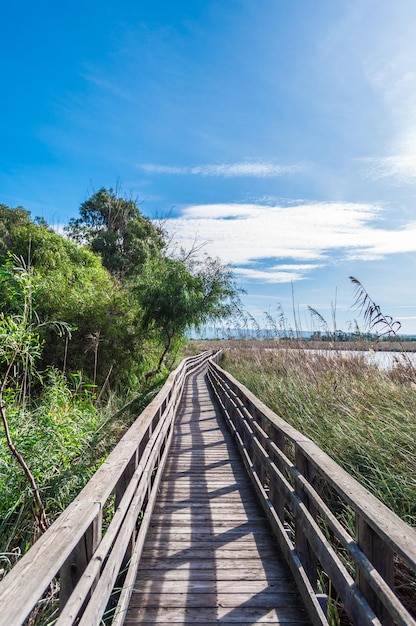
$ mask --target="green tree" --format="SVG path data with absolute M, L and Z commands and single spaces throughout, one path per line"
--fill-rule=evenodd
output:
M 221 319 L 234 313 L 239 304 L 238 291 L 234 283 L 232 272 L 215 259 L 206 256 L 203 262 L 193 263 L 192 274 L 184 261 L 167 258 L 149 262 L 146 266 L 137 288 L 136 293 L 142 309 L 142 317 L 141 322 L 145 330 L 152 331 L 162 347 L 156 370 L 151 375 L 160 371 L 167 355 L 176 341 L 184 336 L 186 330 L 192 327 L 199 327 L 206 322 Z
M 0 227 L 9 232 L 0 252 L 0 265 L 4 266 L 10 253 L 23 258 L 33 270 L 33 307 L 42 320 L 64 319 L 73 329 L 71 340 L 63 338 L 59 341 L 49 327 L 42 328 L 40 336 L 43 343 L 42 357 L 39 365 L 41 369 L 51 364 L 66 371 L 82 370 L 85 376 L 101 385 L 111 370 L 111 381 L 126 385 L 126 381 L 142 375 L 141 370 L 146 368 L 141 357 L 141 330 L 137 323 L 139 315 L 137 301 L 103 266 L 99 255 L 50 230 L 47 226 L 34 223 L 27 212 L 23 212 L 24 220 L 16 219 L 15 209 L 3 209 Z M 14 304 L 12 285 L 9 280 L 7 289 L 2 287 L 0 302 L 0 311 L 12 311 Z
M 184 337 L 187 329 L 200 326 L 208 321 L 227 318 L 238 305 L 238 294 L 231 271 L 218 260 L 206 256 L 201 260 L 191 253 L 180 259 L 167 258 L 163 253 L 163 237 L 147 218 L 141 216 L 134 202 L 119 199 L 114 192 L 102 189 L 81 206 L 81 219 L 72 221 L 70 228 L 74 242 L 55 233 L 44 223 L 34 223 L 23 209 L 3 209 L 0 219 L 0 231 L 9 233 L 0 246 L 0 264 L 5 262 L 8 252 L 23 257 L 34 270 L 36 289 L 33 299 L 36 311 L 43 320 L 63 319 L 73 328 L 72 339 L 59 342 L 46 327 L 41 335 L 44 342 L 41 366 L 53 365 L 65 371 L 81 370 L 97 385 L 103 384 L 111 371 L 111 382 L 134 384 L 147 372 L 159 372 L 167 356 Z
M 9 250 L 11 249 L 16 231 L 23 226 L 27 226 L 32 223 L 30 213 L 21 207 L 11 209 L 4 204 L 0 204 L 0 258 L 5 259 Z
M 140 269 L 148 259 L 160 253 L 164 246 L 163 233 L 147 218 L 140 213 L 136 202 L 130 199 L 121 198 L 115 190 L 102 188 L 82 204 L 80 208 L 80 217 L 76 219 L 71 219 L 66 229 L 70 237 L 77 242 L 83 244 L 88 244 L 92 250 L 100 255 L 104 266 L 114 275 L 122 279 L 140 273 Z

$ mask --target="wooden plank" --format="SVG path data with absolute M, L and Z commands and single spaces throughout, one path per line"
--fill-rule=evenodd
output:
M 284 623 L 285 626 L 302 626 L 304 622 L 294 621 L 290 620 L 285 622 Z M 253 626 L 253 622 L 244 620 L 245 621 L 238 620 L 238 626 Z M 179 622 L 161 622 L 159 618 L 156 625 L 161 626 L 171 626 L 171 625 Z M 152 626 L 156 622 L 150 621 L 144 621 L 140 621 L 141 626 Z M 278 626 L 284 622 L 270 621 L 268 622 L 263 622 L 271 626 Z M 185 622 L 181 620 L 179 623 L 181 624 L 185 624 L 187 623 L 192 624 L 192 622 Z M 206 623 L 212 624 L 214 622 L 210 621 Z M 262 622 L 254 622 L 258 624 Z M 128 622 L 122 622 L 126 624 Z
M 246 521 L 260 521 L 265 519 L 261 512 L 258 512 L 249 516 L 244 510 L 239 510 L 235 509 L 230 511 L 228 508 L 228 511 L 210 511 L 190 512 L 186 510 L 182 511 L 165 512 L 160 514 L 160 521 L 167 520 L 171 524 L 177 522 L 181 524 L 186 524 L 190 523 L 194 524 L 228 520 L 231 520 L 240 523 Z
M 251 495 L 250 491 L 245 489 L 241 490 L 238 486 L 235 485 L 231 486 L 224 486 L 214 490 L 209 491 L 204 497 L 201 493 L 201 489 L 195 491 L 193 488 L 189 487 L 187 489 L 181 488 L 175 489 L 173 486 L 170 490 L 161 489 L 158 505 L 163 506 L 161 499 L 165 502 L 178 502 L 186 504 L 195 501 L 197 502 L 204 501 L 208 504 L 215 499 L 215 503 L 230 498 L 230 502 L 235 501 L 240 501 L 249 503 L 253 501 L 248 499 Z
M 210 570 L 216 572 L 217 577 L 226 570 L 235 571 L 240 570 L 252 570 L 261 569 L 269 576 L 279 575 L 285 574 L 288 580 L 293 582 L 285 562 L 272 561 L 264 563 L 257 556 L 253 554 L 250 558 L 238 559 L 234 555 L 229 558 L 206 559 L 199 559 L 195 561 L 191 561 L 173 557 L 161 559 L 155 557 L 142 559 L 140 563 L 139 574 L 143 570 L 166 570 L 177 571 L 181 569 L 187 571 L 192 571 L 198 577 L 200 570 Z
M 254 501 L 246 501 L 243 494 L 236 490 L 231 491 L 223 491 L 216 495 L 209 498 L 204 497 L 199 494 L 193 498 L 192 494 L 175 493 L 170 493 L 164 496 L 164 503 L 167 508 L 165 509 L 159 500 L 157 508 L 157 513 L 163 515 L 165 512 L 166 516 L 172 513 L 187 513 L 191 518 L 194 514 L 197 517 L 198 512 L 211 511 L 220 513 L 224 512 L 224 518 L 219 520 L 211 520 L 212 525 L 219 524 L 226 521 L 226 512 L 231 506 L 234 511 L 238 507 L 243 511 L 258 510 L 258 504 L 256 510 Z M 158 527 L 158 517 L 152 520 L 152 526 Z M 238 525 L 230 523 L 231 528 Z M 182 519 L 180 523 L 184 526 Z M 192 525 L 191 520 L 188 525 Z M 264 521 L 265 516 L 261 517 Z
M 259 546 L 271 546 L 276 550 L 276 544 L 275 540 L 268 536 L 258 536 L 254 533 L 238 532 L 227 534 L 213 534 L 203 529 L 195 535 L 190 527 L 188 533 L 180 532 L 166 533 L 162 534 L 153 532 L 148 532 L 147 539 L 153 546 L 167 543 L 171 546 L 176 546 L 195 545 L 209 541 L 212 542 L 215 549 L 215 544 L 226 544 L 230 547 L 236 547 L 241 548 L 248 544 Z
M 63 610 L 75 588 L 79 582 L 91 560 L 92 557 L 100 543 L 102 531 L 102 515 L 100 514 L 95 519 L 83 537 L 60 569 L 60 587 L 59 600 L 60 612 Z M 85 591 L 84 598 L 89 596 L 91 587 L 94 583 L 94 577 L 90 577 L 90 587 Z
M 257 594 L 249 590 L 245 592 L 236 591 L 223 593 L 217 590 L 215 581 L 211 581 L 211 592 L 203 591 L 197 592 L 192 586 L 182 593 L 178 590 L 169 593 L 161 592 L 143 592 L 135 590 L 135 600 L 130 605 L 130 609 L 142 607 L 145 600 L 147 609 L 156 608 L 162 609 L 167 608 L 181 608 L 185 606 L 188 608 L 221 607 L 235 608 L 244 606 L 244 608 L 257 608 L 262 610 L 271 609 L 290 609 L 297 604 L 298 594 L 296 590 L 292 592 L 284 591 L 279 592 L 272 588 L 260 590 Z
M 195 502 L 188 496 L 182 498 L 182 494 L 177 494 L 181 499 L 179 501 L 171 495 L 165 497 L 166 508 L 165 513 L 176 511 L 178 512 L 182 510 L 191 513 L 204 507 L 204 503 L 204 499 L 198 496 Z M 240 494 L 229 492 L 231 493 L 218 496 L 215 500 L 215 504 L 209 504 L 205 506 L 215 507 L 217 511 L 223 511 L 229 509 L 229 506 L 242 505 L 246 511 L 250 511 L 255 506 L 253 502 L 246 503 Z M 156 509 L 157 513 L 162 513 L 164 509 L 159 503 Z M 227 499 L 229 497 L 229 504 L 228 506 Z M 155 526 L 158 526 L 155 521 Z
M 72 502 L 51 527 L 34 545 L 24 558 L 20 560 L 2 582 L 0 592 L 1 617 L 6 625 L 22 624 L 33 607 L 48 585 L 50 581 L 71 554 L 79 539 L 79 529 L 89 528 L 100 512 L 99 503 Z M 36 567 L 35 573 L 33 567 L 34 563 Z
M 183 407 L 177 417 L 170 458 L 167 462 L 156 505 L 139 566 L 137 577 L 125 623 L 129 624 L 198 623 L 261 623 L 297 625 L 310 624 L 289 569 L 266 523 L 264 514 L 257 503 L 240 458 L 218 411 L 214 410 L 209 394 L 204 393 L 203 416 L 209 414 L 209 422 L 200 417 L 197 398 L 192 398 L 193 409 L 188 411 L 186 403 L 190 387 L 198 391 L 206 386 L 204 380 L 200 377 L 192 381 L 183 397 Z M 209 436 L 203 433 L 209 423 Z
M 232 609 L 225 607 L 216 606 L 212 607 L 166 608 L 130 608 L 126 618 L 125 624 L 129 626 L 140 624 L 141 626 L 165 623 L 174 624 L 213 624 L 219 621 L 223 624 L 247 623 L 251 625 L 256 624 L 276 624 L 288 626 L 301 626 L 310 624 L 310 620 L 300 607 L 287 607 L 283 610 L 271 609 L 236 607 Z
M 175 585 L 181 581 L 189 581 L 193 582 L 206 581 L 214 581 L 218 584 L 230 581 L 234 584 L 244 583 L 249 585 L 253 582 L 265 581 L 269 584 L 276 582 L 288 582 L 287 568 L 274 567 L 272 572 L 266 572 L 265 568 L 256 560 L 242 563 L 240 561 L 239 567 L 232 567 L 228 568 L 222 567 L 217 568 L 214 564 L 210 567 L 197 569 L 190 563 L 184 563 L 180 566 L 176 568 L 163 569 L 158 567 L 152 568 L 140 567 L 140 581 L 145 582 L 149 580 L 154 582 L 159 581 L 173 581 Z
M 394 589 L 394 554 L 390 547 L 385 545 L 382 540 L 366 522 L 359 516 L 357 516 L 356 524 L 357 532 L 357 543 L 367 558 L 391 588 Z M 365 598 L 374 609 L 376 614 L 385 626 L 394 626 L 394 620 L 371 587 L 360 566 L 357 573 L 357 582 Z
M 205 535 L 214 541 L 219 540 L 223 541 L 225 538 L 230 541 L 235 537 L 243 537 L 248 534 L 252 533 L 253 537 L 258 537 L 261 535 L 255 530 L 261 530 L 265 527 L 263 521 L 253 524 L 245 522 L 239 525 L 232 524 L 232 522 L 227 522 L 211 525 L 209 529 L 202 527 L 195 528 L 191 525 L 186 526 L 182 525 L 174 525 L 170 526 L 162 525 L 154 525 L 148 529 L 148 537 L 154 540 L 159 538 L 163 541 L 164 536 L 172 536 L 173 540 L 178 536 L 186 537 L 192 534 L 197 542 L 200 535 Z
M 148 547 L 143 550 L 143 558 L 175 558 L 190 560 L 197 560 L 217 558 L 223 559 L 227 559 L 235 557 L 235 551 L 228 547 L 209 548 L 206 543 L 199 547 L 182 548 L 182 549 L 168 546 L 165 548 L 158 546 L 156 548 Z M 259 556 L 259 551 L 256 545 L 252 545 L 238 550 L 238 556 L 243 560 Z M 272 548 L 263 548 L 261 551 L 261 557 L 271 559 L 276 558 L 276 550 L 273 546 Z
M 188 593 L 197 594 L 201 594 L 212 593 L 212 590 L 218 588 L 221 594 L 229 594 L 233 596 L 237 594 L 246 594 L 251 597 L 260 593 L 275 594 L 282 593 L 281 586 L 281 580 L 276 579 L 271 582 L 264 580 L 250 580 L 236 581 L 234 580 L 220 581 L 205 579 L 194 579 L 179 581 L 173 579 L 167 580 L 155 580 L 151 579 L 141 580 L 137 584 L 136 591 L 142 594 L 146 593 L 157 594 L 172 594 L 177 595 L 179 590 L 186 589 Z M 288 592 L 286 590 L 282 592 L 289 595 L 297 592 L 296 591 Z
M 173 491 L 178 492 L 181 490 L 188 491 L 191 486 L 193 490 L 193 495 L 197 495 L 197 490 L 203 489 L 207 492 L 212 492 L 214 495 L 218 493 L 221 488 L 226 489 L 226 492 L 239 489 L 244 495 L 244 491 L 248 495 L 253 494 L 247 484 L 242 482 L 242 480 L 236 481 L 234 476 L 213 478 L 209 479 L 209 477 L 203 478 L 197 473 L 193 479 L 192 474 L 185 476 L 179 476 L 174 473 L 170 474 L 167 474 L 166 478 L 171 480 L 172 484 L 164 484 L 161 488 L 161 494 L 169 493 Z

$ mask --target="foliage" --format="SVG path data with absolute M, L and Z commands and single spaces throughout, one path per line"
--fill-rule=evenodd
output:
M 101 188 L 81 205 L 79 218 L 70 220 L 69 225 L 66 229 L 70 237 L 78 243 L 88 244 L 91 250 L 101 256 L 103 264 L 112 274 L 120 278 L 124 278 L 140 273 L 140 269 L 148 259 L 157 256 L 164 246 L 164 241 L 161 231 L 154 226 L 152 222 L 141 214 L 134 200 L 121 198 L 112 188 L 108 190 Z
M 376 330 L 379 337 L 386 336 L 394 335 L 396 338 L 401 327 L 401 323 L 390 316 L 382 314 L 381 307 L 374 302 L 367 291 L 362 284 L 357 278 L 351 276 L 350 279 L 355 287 L 355 305 L 363 315 L 365 324 L 369 327 L 370 331 Z
M 4 264 L 0 274 L 0 280 L 6 281 L 8 286 L 2 289 L 3 300 L 0 306 L 1 310 L 15 311 L 16 295 L 10 275 L 10 252 L 26 259 L 26 263 L 30 262 L 33 274 L 33 308 L 41 320 L 48 321 L 55 319 L 65 320 L 73 330 L 71 342 L 64 339 L 59 341 L 50 326 L 44 326 L 40 331 L 40 337 L 43 344 L 42 358 L 39 364 L 41 369 L 51 365 L 70 371 L 81 370 L 98 384 L 103 384 L 111 369 L 111 382 L 126 383 L 133 376 L 140 376 L 142 366 L 139 349 L 142 342 L 141 330 L 136 323 L 138 316 L 138 304 L 130 292 L 117 282 L 102 265 L 99 256 L 41 225 L 25 220 L 10 232 L 7 242 L 7 253 L 5 242 L 0 260 Z M 14 221 L 9 217 L 15 210 L 3 209 L 4 224 Z M 94 336 L 99 338 L 98 352 L 94 343 Z M 117 352 L 123 353 L 123 359 L 117 358 Z
M 80 453 L 97 421 L 97 414 L 88 395 L 83 397 L 71 392 L 62 373 L 52 368 L 45 375 L 45 386 L 39 402 L 29 408 L 22 407 L 14 390 L 9 388 L 6 395 L 8 418 L 11 437 L 24 458 L 30 459 L 31 471 L 45 505 L 45 512 L 53 514 L 61 503 L 52 501 L 47 486 L 57 475 L 68 467 Z M 2 550 L 19 547 L 23 551 L 31 534 L 32 524 L 29 514 L 32 495 L 28 489 L 24 473 L 8 462 L 4 436 L 0 436 L 0 507 L 2 522 L 0 528 L 0 534 L 6 544 L 2 546 Z
M 209 319 L 218 319 L 229 315 L 238 304 L 238 291 L 234 285 L 232 273 L 217 260 L 206 257 L 198 260 L 193 252 L 180 259 L 167 258 L 163 253 L 164 242 L 162 230 L 140 214 L 135 202 L 121 198 L 112 190 L 101 189 L 81 205 L 79 219 L 71 220 L 68 231 L 74 242 L 52 231 L 43 223 L 34 223 L 23 209 L 9 209 L 3 206 L 0 215 L 0 232 L 7 232 L 0 246 L 0 266 L 5 264 L 8 254 L 21 256 L 34 270 L 33 307 L 43 320 L 64 319 L 72 328 L 72 341 L 58 341 L 47 326 L 40 331 L 43 344 L 41 367 L 54 366 L 67 371 L 82 370 L 99 388 L 103 385 L 133 385 L 150 373 L 159 372 L 169 353 L 176 350 L 189 326 L 199 326 Z M 11 291 L 0 308 L 13 307 L 13 295 Z
M 0 311 L 0 417 L 8 450 L 18 463 L 27 481 L 33 501 L 33 513 L 35 521 L 35 533 L 45 531 L 49 524 L 44 505 L 40 493 L 37 480 L 27 462 L 25 453 L 17 446 L 10 428 L 8 395 L 15 390 L 19 388 L 21 392 L 20 401 L 24 407 L 26 396 L 26 390 L 30 388 L 35 362 L 40 356 L 41 350 L 39 338 L 39 331 L 40 325 L 32 310 L 32 274 L 23 266 L 19 267 L 20 272 L 14 276 L 6 266 L 9 271 L 12 290 L 16 300 L 20 302 L 20 312 L 10 316 Z M 54 327 L 60 332 L 67 330 L 65 325 L 54 321 Z M 8 285 L 7 272 L 2 272 L 3 286 Z
M 21 207 L 18 207 L 12 210 L 4 204 L 0 204 L 0 259 L 5 259 L 8 251 L 12 249 L 14 245 L 14 237 L 16 232 L 21 228 L 29 226 L 32 222 L 30 217 L 30 213 Z
M 134 202 L 119 199 L 113 191 L 101 190 L 81 206 L 81 218 L 70 225 L 72 240 L 52 231 L 43 220 L 33 221 L 28 211 L 0 206 L 0 403 L 3 426 L 0 437 L 0 533 L 4 538 L 4 551 L 16 548 L 23 552 L 35 536 L 31 508 L 35 494 L 36 527 L 41 530 L 75 496 L 124 428 L 120 420 L 98 411 L 119 390 L 124 397 L 139 386 L 144 393 L 151 388 L 145 380 L 152 373 L 152 389 L 161 383 L 164 375 L 162 366 L 181 344 L 187 327 L 229 314 L 236 305 L 238 298 L 231 273 L 215 259 L 196 260 L 192 255 L 176 260 L 165 257 L 162 231 L 141 215 Z M 21 464 L 10 463 L 10 451 Z
M 206 257 L 204 263 L 193 264 L 193 274 L 182 261 L 168 258 L 150 262 L 145 266 L 143 274 L 136 288 L 136 293 L 142 309 L 141 323 L 146 331 L 151 331 L 163 346 L 156 372 L 160 371 L 165 358 L 177 338 L 182 337 L 187 329 L 193 326 L 198 327 L 210 320 L 218 319 L 231 315 L 238 305 L 237 290 L 234 285 L 232 273 L 224 268 L 218 260 Z
M 131 398 L 128 403 L 113 394 L 108 398 L 108 402 L 98 410 L 94 403 L 93 388 L 78 374 L 66 376 L 56 368 L 49 368 L 43 375 L 43 388 L 30 406 L 22 407 L 16 390 L 9 388 L 6 395 L 10 430 L 16 445 L 30 462 L 30 466 L 38 485 L 48 519 L 53 521 L 76 496 L 109 453 L 122 435 L 150 400 L 156 391 L 145 390 Z M 3 554 L 11 552 L 17 556 L 29 548 L 34 538 L 34 527 L 31 506 L 33 496 L 27 486 L 23 472 L 16 464 L 11 463 L 4 436 L 0 430 L 0 559 Z

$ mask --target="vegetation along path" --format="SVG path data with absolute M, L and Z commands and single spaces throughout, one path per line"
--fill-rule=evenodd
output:
M 298 626 L 310 623 L 290 571 L 278 547 L 252 489 L 238 451 L 208 388 L 204 374 L 199 374 L 189 380 L 177 418 L 172 446 L 142 557 L 125 624 L 176 624 L 195 623 L 251 624 L 262 623 Z

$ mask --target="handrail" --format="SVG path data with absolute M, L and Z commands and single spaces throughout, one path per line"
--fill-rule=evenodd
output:
M 112 624 L 122 625 L 132 586 L 125 583 L 133 579 L 132 571 L 140 556 L 155 497 L 169 449 L 175 415 L 187 377 L 206 366 L 212 351 L 207 351 L 197 356 L 185 359 L 170 375 L 158 394 L 139 416 L 81 492 L 0 583 L 1 624 L 17 626 L 22 624 L 42 600 L 43 593 L 59 577 L 60 591 L 59 595 L 60 611 L 56 626 L 66 626 L 76 623 L 82 626 L 100 625 L 103 614 L 112 610 Z M 117 598 L 115 592 L 125 577 L 123 592 Z M 108 527 L 103 531 L 103 511 Z M 109 599 L 115 606 L 110 609 Z
M 416 626 L 416 622 L 397 593 L 395 578 L 398 562 L 416 577 L 416 532 L 356 481 L 315 444 L 273 412 L 232 376 L 217 364 L 220 358 L 219 354 L 210 361 L 208 375 L 211 386 L 234 435 L 258 495 L 293 574 L 314 624 L 328 624 L 316 595 L 323 577 L 329 580 L 354 625 Z M 355 521 L 353 533 L 349 529 L 351 518 Z

